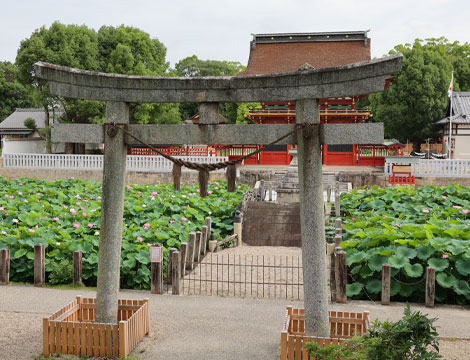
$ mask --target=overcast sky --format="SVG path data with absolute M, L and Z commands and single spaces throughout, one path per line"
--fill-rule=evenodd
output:
M 173 65 L 184 57 L 195 55 L 202 59 L 229 60 L 247 64 L 249 52 L 249 43 L 252 38 L 251 33 L 354 31 L 370 30 L 372 57 L 379 57 L 385 54 L 397 44 L 411 42 L 416 38 L 424 38 L 444 36 L 453 41 L 470 42 L 469 20 L 470 16 L 470 0 L 333 0 L 326 1 L 312 0 L 124 0 L 40 0 L 2 0 L 0 18 L 0 61 L 14 61 L 21 40 L 29 37 L 34 30 L 44 25 L 48 28 L 55 20 L 67 24 L 84 24 L 97 30 L 103 25 L 118 26 L 122 24 L 136 27 L 150 34 L 151 38 L 158 38 L 167 48 L 167 59 Z

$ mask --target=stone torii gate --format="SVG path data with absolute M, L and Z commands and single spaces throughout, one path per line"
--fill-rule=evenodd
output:
M 296 129 L 294 133 L 282 140 L 279 144 L 298 144 L 298 156 L 302 250 L 304 285 L 305 326 L 307 334 L 328 335 L 328 303 L 326 277 L 326 257 L 324 227 L 321 151 L 321 144 L 383 144 L 383 124 L 320 124 L 318 99 L 366 94 L 383 91 L 388 78 L 400 70 L 403 57 L 399 54 L 385 58 L 333 68 L 318 70 L 313 69 L 281 74 L 231 77 L 183 78 L 163 78 L 117 75 L 73 69 L 40 62 L 35 64 L 36 77 L 48 81 L 50 94 L 70 98 L 106 101 L 106 126 L 87 124 L 58 124 L 53 127 L 52 142 L 105 143 L 102 197 L 102 212 L 99 253 L 96 316 L 96 321 L 106 323 L 116 322 L 117 316 L 124 195 L 126 145 L 137 143 L 134 139 L 115 128 L 112 124 L 126 126 L 130 133 L 151 144 L 219 144 L 223 145 L 240 144 L 267 144 Z M 219 124 L 218 103 L 227 102 L 259 102 L 296 100 L 296 124 L 312 124 L 312 126 L 280 125 L 241 125 Z M 198 102 L 201 108 L 199 125 L 129 125 L 129 103 L 142 103 L 147 102 Z

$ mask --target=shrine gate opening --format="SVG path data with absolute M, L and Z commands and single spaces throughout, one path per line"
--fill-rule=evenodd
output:
M 143 139 L 146 143 L 182 145 L 187 144 L 268 144 L 281 137 L 280 145 L 298 145 L 298 155 L 302 252 L 304 285 L 305 324 L 306 334 L 329 335 L 328 308 L 322 179 L 321 145 L 356 144 L 383 144 L 383 124 L 320 124 L 320 108 L 318 99 L 366 94 L 382 91 L 388 78 L 400 70 L 403 56 L 399 54 L 385 58 L 328 69 L 300 71 L 273 75 L 203 78 L 160 78 L 109 74 L 73 69 L 45 63 L 35 63 L 36 77 L 48 81 L 50 94 L 70 98 L 106 101 L 106 125 L 76 124 L 56 124 L 52 130 L 52 142 L 105 143 L 102 197 L 102 215 L 100 236 L 96 309 L 96 322 L 115 323 L 117 316 L 125 177 L 125 162 L 127 145 L 139 143 L 133 136 Z M 219 124 L 218 102 L 271 102 L 296 100 L 296 120 L 298 125 L 237 125 Z M 129 103 L 144 102 L 200 102 L 200 121 L 198 126 L 172 125 L 129 125 Z

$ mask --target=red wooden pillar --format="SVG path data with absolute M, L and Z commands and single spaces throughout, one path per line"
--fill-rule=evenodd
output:
M 327 165 L 328 165 L 328 154 L 327 156 L 328 150 L 328 145 L 324 144 L 323 147 L 322 151 L 323 153 L 323 159 L 322 164 Z

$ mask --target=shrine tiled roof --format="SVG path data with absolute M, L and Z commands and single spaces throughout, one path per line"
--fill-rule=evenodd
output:
M 453 110 L 452 123 L 457 124 L 470 124 L 470 92 L 452 92 L 453 99 L 452 97 L 453 105 L 452 103 Z M 444 118 L 437 121 L 436 124 L 445 124 L 449 122 L 449 116 Z
M 358 32 L 305 33 L 279 34 L 254 34 L 251 42 L 250 53 L 247 69 L 241 75 L 251 75 L 277 73 L 297 71 L 300 67 L 307 66 L 319 69 L 339 66 L 357 62 L 370 60 L 370 41 L 365 30 Z

